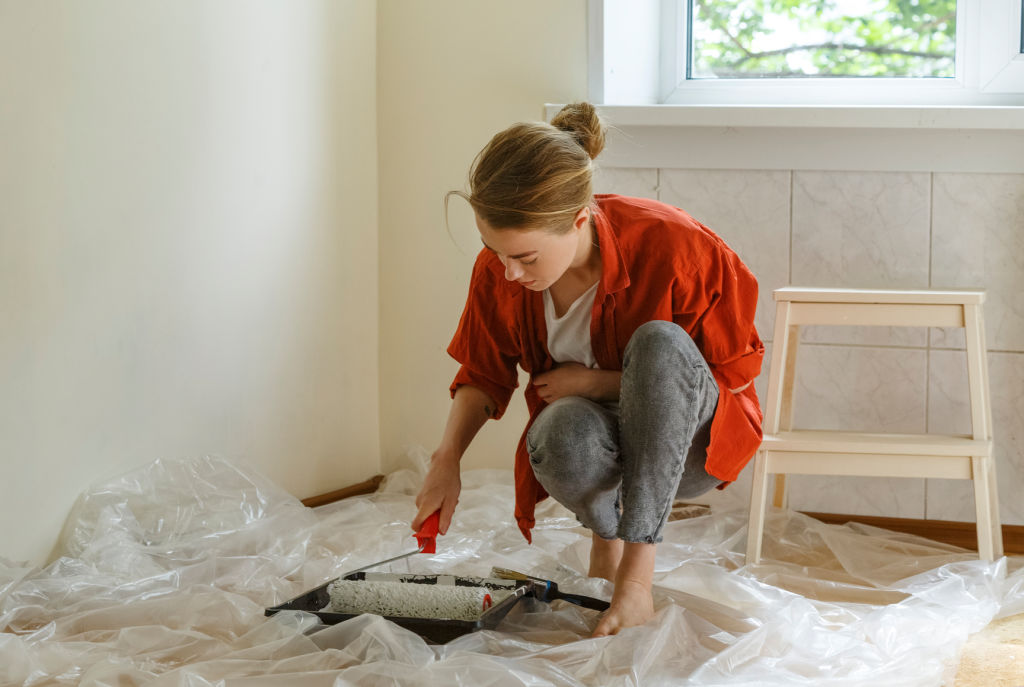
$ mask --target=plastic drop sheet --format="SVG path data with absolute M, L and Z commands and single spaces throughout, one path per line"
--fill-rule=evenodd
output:
M 390 685 L 544 686 L 549 685 L 938 685 L 950 683 L 965 639 L 995 618 L 1024 611 L 1024 574 L 1011 558 L 984 564 L 967 552 L 913 537 L 861 526 L 832 527 L 793 513 L 773 512 L 768 519 L 763 565 L 744 566 L 746 510 L 725 508 L 668 523 L 656 560 L 655 620 L 612 637 L 589 639 L 599 613 L 560 602 L 523 601 L 495 630 L 471 633 L 444 645 L 429 645 L 416 635 L 377 616 L 364 615 L 334 626 L 322 626 L 313 614 L 291 612 L 265 619 L 264 610 L 354 568 L 410 550 L 414 495 L 425 471 L 425 453 L 413 450 L 409 457 L 416 467 L 391 474 L 379 492 L 311 510 L 245 465 L 216 458 L 158 462 L 87 490 L 72 509 L 60 540 L 61 557 L 41 570 L 0 557 L 0 685 L 51 685 L 192 687 Z M 565 590 L 610 599 L 611 584 L 586 577 L 590 534 L 550 499 L 539 508 L 534 546 L 527 545 L 512 522 L 512 472 L 487 470 L 464 472 L 462 497 L 452 529 L 438 541 L 438 553 L 404 559 L 383 570 L 484 576 L 496 565 L 555 580 Z

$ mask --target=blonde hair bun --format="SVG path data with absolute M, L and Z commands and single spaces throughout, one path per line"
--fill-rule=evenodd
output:
M 477 217 L 494 229 L 541 228 L 557 234 L 571 231 L 576 213 L 593 202 L 592 183 L 593 159 L 604 148 L 604 126 L 590 103 L 575 103 L 562 109 L 551 123 L 529 122 L 515 124 L 495 135 L 477 156 L 470 170 L 469 194 L 453 190 L 445 198 L 456 195 L 469 201 Z
M 550 122 L 553 126 L 572 135 L 575 140 L 586 152 L 591 159 L 595 159 L 605 147 L 605 126 L 593 105 L 587 102 L 579 102 L 565 105 Z

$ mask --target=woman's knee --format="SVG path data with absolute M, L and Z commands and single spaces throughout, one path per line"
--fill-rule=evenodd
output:
M 637 328 L 629 341 L 624 356 L 624 374 L 629 374 L 642 385 L 671 377 L 682 377 L 686 386 L 710 381 L 711 376 L 710 369 L 701 352 L 685 330 L 674 323 L 666 321 L 650 321 Z
M 533 452 L 555 447 L 574 446 L 587 442 L 604 432 L 608 427 L 609 423 L 603 415 L 601 409 L 596 403 L 580 397 L 571 396 L 559 399 L 548 406 L 540 413 L 532 425 L 527 435 L 528 448 Z
M 701 353 L 689 335 L 683 328 L 672 322 L 659 320 L 653 320 L 645 323 L 636 329 L 630 339 L 625 350 L 625 357 L 641 355 L 645 357 L 658 356 L 683 356 L 703 360 Z
M 579 475 L 593 465 L 596 460 L 618 457 L 617 428 L 604 415 L 601 408 L 591 401 L 577 397 L 566 397 L 554 402 L 542 411 L 536 419 L 527 434 L 526 443 L 534 471 L 539 473 Z

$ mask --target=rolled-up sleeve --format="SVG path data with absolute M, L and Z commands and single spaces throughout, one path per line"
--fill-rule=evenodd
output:
M 510 299 L 495 292 L 503 286 L 496 282 L 495 273 L 487 266 L 487 255 L 482 252 L 475 263 L 466 304 L 456 332 L 447 351 L 461 366 L 450 386 L 450 392 L 453 397 L 459 387 L 465 385 L 473 386 L 485 392 L 495 401 L 496 407 L 492 417 L 497 420 L 503 415 L 518 383 L 517 364 L 521 357 L 515 329 L 515 320 L 511 315 L 516 307 L 518 299 Z

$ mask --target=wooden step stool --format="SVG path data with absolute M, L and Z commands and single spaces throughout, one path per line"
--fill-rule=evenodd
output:
M 773 291 L 777 306 L 769 384 L 765 407 L 763 441 L 755 457 L 746 557 L 748 564 L 760 561 L 769 476 L 775 475 L 774 506 L 785 507 L 785 474 L 844 475 L 972 479 L 974 483 L 979 555 L 987 561 L 1002 556 L 1002 543 L 992 446 L 992 425 L 982 306 L 984 291 L 890 291 L 786 287 Z M 961 327 L 965 329 L 972 426 L 971 436 L 927 434 L 920 435 L 798 430 L 792 430 L 794 370 L 800 327 L 804 325 L 840 325 Z

